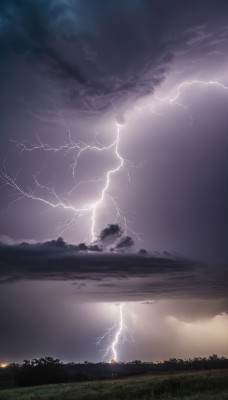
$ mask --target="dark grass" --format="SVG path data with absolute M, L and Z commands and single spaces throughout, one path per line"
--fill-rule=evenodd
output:
M 147 400 L 151 399 L 166 400 L 172 399 L 187 400 L 228 400 L 228 370 L 215 370 L 207 372 L 176 373 L 171 375 L 157 376 L 147 375 L 149 376 L 133 377 L 119 380 L 99 381 L 92 381 L 85 383 L 77 383 L 50 385 L 35 387 L 6 390 L 0 391 L 0 400 L 108 400 Z

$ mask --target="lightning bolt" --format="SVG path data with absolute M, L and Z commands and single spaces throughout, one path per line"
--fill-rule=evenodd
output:
M 31 145 L 19 142 L 13 141 L 19 147 L 21 152 L 29 152 L 40 151 L 57 153 L 62 152 L 67 153 L 74 152 L 71 168 L 73 178 L 75 178 L 77 165 L 80 157 L 84 152 L 93 151 L 100 152 L 113 150 L 117 161 L 116 166 L 106 172 L 104 179 L 82 181 L 75 185 L 66 195 L 58 195 L 53 187 L 45 186 L 40 183 L 37 175 L 33 175 L 33 186 L 25 190 L 18 182 L 18 174 L 15 175 L 8 173 L 4 162 L 0 177 L 1 185 L 11 187 L 17 196 L 15 201 L 24 198 L 32 199 L 44 204 L 49 207 L 55 209 L 59 208 L 71 211 L 74 215 L 64 222 L 62 226 L 61 234 L 76 223 L 80 217 L 90 213 L 91 217 L 90 234 L 93 243 L 96 239 L 96 229 L 97 213 L 107 194 L 111 184 L 111 177 L 122 170 L 127 169 L 126 164 L 131 162 L 123 158 L 120 153 L 119 149 L 121 126 L 116 122 L 116 135 L 114 141 L 107 146 L 99 145 L 89 145 L 83 142 L 75 143 L 72 139 L 69 130 L 68 132 L 69 136 L 68 141 L 63 144 L 56 147 L 52 147 L 48 144 L 42 142 L 36 134 L 36 143 Z M 90 182 L 103 182 L 103 186 L 97 199 L 93 202 L 85 204 L 81 207 L 77 207 L 70 202 L 70 196 L 81 184 Z M 125 228 L 125 233 L 129 230 L 140 240 L 139 235 L 132 229 L 128 225 L 128 220 L 122 213 L 115 199 L 111 198 L 113 204 L 116 210 L 116 220 L 122 220 Z M 42 191 L 46 195 L 37 195 L 37 191 Z M 128 178 L 130 178 L 128 172 Z
M 96 344 L 98 346 L 100 346 L 103 342 L 108 341 L 108 347 L 103 350 L 101 350 L 104 351 L 103 361 L 104 360 L 109 356 L 109 362 L 118 362 L 119 358 L 117 348 L 120 342 L 120 341 L 124 342 L 128 340 L 134 341 L 131 334 L 124 321 L 124 316 L 123 309 L 124 305 L 120 303 L 119 308 L 119 315 L 118 320 L 112 327 L 108 328 L 102 336 L 98 337 Z
M 177 86 L 176 90 L 173 91 L 173 94 L 163 98 L 156 95 L 154 97 L 157 101 L 161 102 L 165 102 L 169 104 L 170 105 L 174 105 L 182 108 L 188 113 L 191 126 L 194 121 L 194 118 L 193 118 L 190 106 L 179 101 L 180 98 L 182 93 L 185 88 L 197 85 L 206 87 L 213 86 L 223 90 L 228 90 L 228 86 L 218 81 L 214 81 L 210 80 L 209 81 L 199 80 L 194 80 L 188 81 L 188 80 L 183 82 Z M 160 114 L 156 114 L 160 116 L 162 115 Z M 148 105 L 151 107 L 151 104 Z
M 209 87 L 209 86 L 216 87 L 223 90 L 228 90 L 228 86 L 223 83 L 219 81 L 208 80 L 208 81 L 193 79 L 195 80 L 188 80 L 184 81 L 177 86 L 168 96 L 162 97 L 159 96 L 155 93 L 152 99 L 148 102 L 143 105 L 137 104 L 133 109 L 141 115 L 143 115 L 143 110 L 149 110 L 155 118 L 162 118 L 166 116 L 163 112 L 157 111 L 157 107 L 158 103 L 165 103 L 171 106 L 176 106 L 180 108 L 186 112 L 189 118 L 189 123 L 190 127 L 193 124 L 194 120 L 191 109 L 190 105 L 184 103 L 180 101 L 181 95 L 184 90 L 188 87 L 194 86 L 198 86 Z
M 191 81 L 185 81 L 180 84 L 177 88 L 173 95 L 166 98 L 170 103 L 174 103 L 177 101 L 181 94 L 182 89 L 184 89 L 185 87 L 194 86 L 192 85 L 211 86 L 216 86 L 225 90 L 228 90 L 228 87 L 226 86 L 222 83 L 218 81 L 214 81 L 210 80 L 209 81 L 197 80 L 193 80 Z M 162 99 L 160 100 L 164 100 L 166 99 Z
M 29 145 L 20 142 L 12 141 L 19 147 L 21 152 L 30 152 L 39 151 L 68 154 L 73 152 L 73 160 L 70 166 L 73 178 L 75 178 L 77 166 L 81 156 L 83 153 L 92 151 L 99 152 L 113 150 L 117 162 L 115 167 L 106 171 L 104 179 L 81 181 L 67 193 L 60 196 L 53 187 L 43 185 L 39 182 L 38 175 L 32 175 L 33 181 L 32 187 L 24 188 L 18 183 L 18 173 L 14 175 L 8 172 L 4 163 L 0 174 L 0 182 L 1 186 L 8 186 L 13 190 L 16 196 L 15 201 L 25 198 L 38 201 L 50 208 L 55 209 L 61 208 L 61 209 L 72 212 L 72 216 L 62 223 L 61 228 L 61 234 L 74 225 L 82 217 L 89 214 L 91 219 L 90 230 L 90 235 L 93 243 L 96 239 L 96 225 L 98 212 L 105 198 L 108 194 L 111 184 L 111 177 L 126 169 L 130 182 L 130 177 L 127 166 L 130 162 L 122 157 L 119 149 L 121 133 L 121 126 L 116 122 L 116 133 L 114 141 L 106 147 L 98 143 L 92 146 L 83 142 L 75 143 L 72 139 L 68 130 L 68 141 L 61 145 L 54 147 L 42 142 L 36 134 L 36 143 Z M 183 104 L 180 100 L 182 92 L 188 87 L 196 85 L 207 87 L 212 86 L 224 90 L 228 90 L 227 86 L 219 81 L 187 80 L 178 85 L 171 95 L 163 98 L 155 94 L 152 100 L 141 107 L 139 105 L 134 109 L 141 112 L 148 107 L 155 117 L 163 117 L 164 115 L 155 111 L 155 102 L 164 102 L 170 105 L 175 105 L 182 108 L 188 113 L 190 121 L 190 126 L 193 122 L 193 118 L 189 104 Z M 97 199 L 93 202 L 89 202 L 81 206 L 73 205 L 70 197 L 75 190 L 81 185 L 89 182 L 91 183 L 104 182 Z M 125 230 L 125 234 L 128 230 L 132 233 L 140 240 L 140 236 L 129 226 L 129 222 L 120 209 L 115 199 L 111 197 L 110 198 L 116 211 L 116 220 L 122 220 Z
M 122 169 L 124 165 L 124 160 L 122 156 L 120 155 L 119 151 L 120 131 L 120 126 L 117 122 L 117 132 L 116 139 L 113 143 L 114 151 L 116 155 L 118 162 L 117 167 L 113 169 L 108 171 L 106 175 L 106 182 L 101 192 L 100 198 L 92 205 L 92 218 L 91 233 L 92 241 L 96 240 L 95 239 L 95 233 L 96 213 L 98 208 L 102 202 L 109 187 L 110 183 L 110 176 L 116 173 Z

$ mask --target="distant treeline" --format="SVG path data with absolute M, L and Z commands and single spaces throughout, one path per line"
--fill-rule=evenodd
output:
M 38 359 L 28 360 L 24 360 L 23 364 L 10 364 L 6 367 L 0 369 L 0 387 L 21 386 L 31 386 L 47 384 L 82 381 L 95 379 L 120 378 L 126 376 L 150 373 L 158 374 L 164 372 L 204 370 L 228 368 L 228 358 L 213 355 L 207 358 L 205 357 L 199 357 L 191 359 L 179 359 L 173 358 L 163 362 L 143 362 L 140 360 L 124 363 L 105 363 L 101 362 L 96 364 L 86 361 L 81 364 L 70 363 L 66 364 L 61 363 L 59 359 L 54 359 L 51 357 L 46 357 Z

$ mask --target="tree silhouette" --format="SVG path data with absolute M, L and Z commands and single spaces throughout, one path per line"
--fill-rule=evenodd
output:
M 68 374 L 66 370 L 61 363 L 59 359 L 54 359 L 51 357 L 45 357 L 43 358 L 30 360 L 24 360 L 23 364 L 16 375 L 16 384 L 19 386 L 30 386 L 46 384 L 68 382 Z

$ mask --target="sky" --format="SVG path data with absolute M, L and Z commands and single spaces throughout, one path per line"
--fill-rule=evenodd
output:
M 1 326 L 0 335 L 0 362 L 8 362 L 49 355 L 74 362 L 110 360 L 113 356 L 112 351 L 106 352 L 120 326 L 121 312 L 123 317 L 122 335 L 116 347 L 118 361 L 140 359 L 147 361 L 179 357 L 207 356 L 214 353 L 227 356 L 228 311 L 228 252 L 227 247 L 228 225 L 228 161 L 227 157 L 228 53 L 228 5 L 226 0 L 96 0 L 1 0 L 0 9 L 0 303 Z M 110 343 L 107 336 L 100 340 L 112 327 Z

